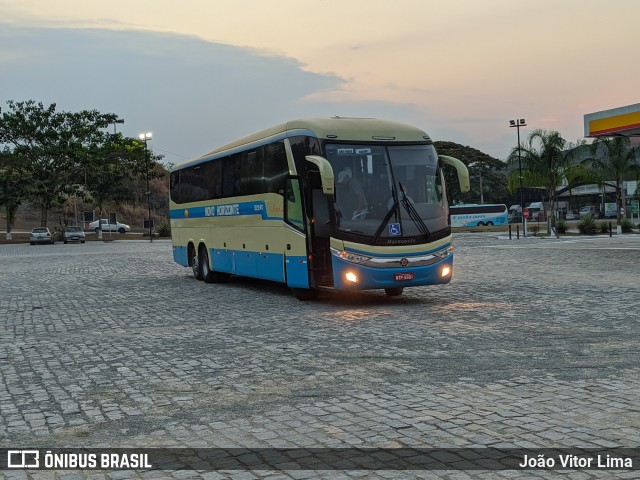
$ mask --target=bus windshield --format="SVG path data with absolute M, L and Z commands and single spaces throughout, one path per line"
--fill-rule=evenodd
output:
M 430 237 L 431 233 L 448 228 L 448 210 L 442 175 L 439 167 L 437 154 L 433 145 L 414 145 L 388 146 L 357 144 L 327 144 L 325 148 L 325 154 L 333 169 L 336 183 L 335 223 L 338 231 L 377 238 L 390 238 L 423 236 Z

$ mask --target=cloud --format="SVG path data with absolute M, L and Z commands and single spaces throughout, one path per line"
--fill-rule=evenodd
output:
M 138 31 L 122 31 L 91 29 L 26 28 L 0 24 L 0 95 L 1 107 L 5 109 L 7 100 L 33 100 L 56 104 L 63 110 L 97 109 L 103 112 L 113 112 L 125 119 L 124 133 L 133 136 L 142 131 L 154 131 L 154 146 L 176 154 L 167 156 L 167 160 L 178 164 L 184 158 L 193 157 L 238 137 L 289 119 L 307 115 L 303 100 L 317 92 L 340 88 L 343 80 L 336 75 L 312 73 L 304 70 L 304 65 L 294 59 L 245 48 L 210 42 L 186 36 Z

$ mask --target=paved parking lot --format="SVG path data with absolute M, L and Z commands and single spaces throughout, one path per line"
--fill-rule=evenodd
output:
M 315 447 L 438 448 L 605 448 L 640 447 L 640 236 L 508 241 L 488 234 L 457 234 L 454 280 L 447 286 L 412 288 L 401 297 L 389 298 L 375 291 L 357 295 L 325 295 L 315 302 L 299 302 L 282 286 L 262 281 L 238 280 L 214 286 L 195 281 L 188 270 L 172 263 L 170 242 L 124 241 L 50 246 L 0 245 L 0 445 L 5 448 L 104 447 L 220 447 L 311 448 Z M 561 473 L 541 470 L 464 471 L 249 470 L 201 473 L 204 478 L 503 478 L 557 478 Z M 57 474 L 63 478 L 192 478 L 194 471 L 111 472 L 89 471 Z M 563 474 L 572 478 L 638 478 L 637 465 L 634 470 L 579 470 Z M 53 478 L 53 472 L 6 470 L 0 473 L 8 478 Z

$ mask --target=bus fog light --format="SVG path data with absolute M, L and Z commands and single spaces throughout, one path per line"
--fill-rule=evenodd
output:
M 448 276 L 451 272 L 451 271 L 450 267 L 446 266 L 442 268 L 441 273 L 441 277 L 445 277 Z
M 345 275 L 346 280 L 353 283 L 357 283 L 358 278 L 357 277 L 355 273 L 351 272 L 347 272 Z

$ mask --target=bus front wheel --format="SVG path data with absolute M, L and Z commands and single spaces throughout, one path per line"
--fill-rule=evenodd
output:
M 302 301 L 313 300 L 318 297 L 319 291 L 315 289 L 295 288 L 291 288 L 294 295 L 298 300 Z
M 395 288 L 389 288 L 385 289 L 385 291 L 386 295 L 390 297 L 402 295 L 403 291 L 403 289 L 402 287 L 399 287 Z

